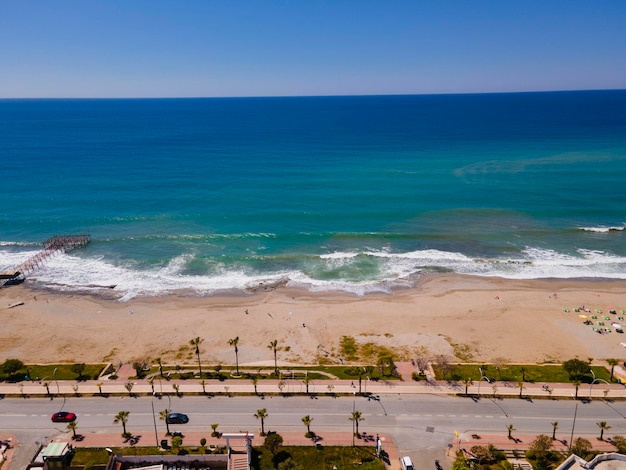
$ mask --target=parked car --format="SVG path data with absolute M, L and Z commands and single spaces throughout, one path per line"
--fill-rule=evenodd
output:
M 72 422 L 76 420 L 76 414 L 74 413 L 63 411 L 59 411 L 61 412 L 54 413 L 51 417 L 52 422 Z
M 182 413 L 170 413 L 165 421 L 169 424 L 185 424 L 189 422 L 189 419 L 187 415 Z
M 415 468 L 409 456 L 405 456 L 400 459 L 401 467 L 402 465 L 402 470 L 415 470 Z

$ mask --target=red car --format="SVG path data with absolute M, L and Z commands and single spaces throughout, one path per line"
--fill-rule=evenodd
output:
M 76 416 L 74 413 L 62 411 L 60 412 L 54 413 L 51 417 L 52 422 L 71 422 L 75 420 L 76 420 Z

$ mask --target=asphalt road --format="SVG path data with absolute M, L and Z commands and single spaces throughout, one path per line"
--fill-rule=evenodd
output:
M 542 433 L 552 435 L 552 422 L 559 421 L 559 434 L 569 436 L 576 412 L 575 437 L 592 438 L 599 435 L 598 421 L 606 421 L 611 428 L 605 436 L 626 435 L 626 402 L 620 401 L 613 402 L 595 401 L 587 403 L 571 400 L 481 399 L 477 401 L 467 398 L 426 395 L 381 395 L 380 401 L 359 397 L 326 397 L 315 399 L 304 397 L 215 397 L 193 396 L 153 398 L 149 397 L 30 398 L 9 398 L 0 400 L 0 431 L 16 434 L 23 444 L 39 442 L 67 433 L 66 424 L 50 422 L 50 414 L 60 410 L 76 412 L 79 433 L 121 433 L 121 424 L 113 424 L 114 416 L 123 409 L 130 412 L 127 428 L 132 433 L 154 433 L 153 404 L 159 433 L 165 430 L 165 423 L 159 419 L 159 411 L 167 409 L 188 414 L 191 422 L 184 425 L 170 425 L 171 430 L 210 432 L 212 423 L 219 423 L 220 432 L 260 431 L 260 421 L 253 416 L 259 408 L 267 408 L 268 417 L 265 421 L 265 429 L 279 432 L 306 431 L 300 418 L 309 414 L 313 419 L 311 430 L 317 433 L 352 430 L 351 414 L 354 408 L 363 414 L 364 421 L 360 423 L 360 430 L 370 433 L 384 433 L 392 436 L 400 452 L 408 455 L 445 448 L 453 439 L 455 431 L 467 434 L 506 434 L 508 425 L 513 424 L 517 434 L 533 435 Z

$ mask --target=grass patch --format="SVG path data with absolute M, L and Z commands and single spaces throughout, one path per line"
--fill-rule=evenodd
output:
M 323 446 L 319 448 L 311 447 L 291 447 L 287 446 L 280 448 L 277 454 L 273 455 L 268 451 L 260 447 L 254 447 L 252 466 L 253 470 L 274 470 L 281 463 L 290 458 L 300 468 L 308 470 L 325 470 L 333 467 L 342 468 L 353 468 L 357 467 L 364 470 L 385 470 L 383 462 L 375 457 L 374 447 L 349 447 Z
M 289 458 L 300 467 L 309 470 L 325 470 L 334 466 L 338 468 L 353 468 L 355 465 L 364 470 L 385 470 L 384 464 L 375 457 L 374 447 L 355 447 L 323 446 L 319 448 L 308 446 L 304 447 L 286 446 L 280 448 L 275 456 L 262 447 L 253 447 L 252 469 L 256 470 L 274 470 L 278 464 L 285 461 Z M 103 449 L 95 448 L 76 448 L 76 452 L 72 460 L 72 466 L 84 466 L 85 470 L 89 470 L 107 464 L 109 457 L 108 453 Z M 169 452 L 161 452 L 154 446 L 128 448 L 130 447 L 113 448 L 114 453 L 131 456 L 138 455 L 173 455 Z M 202 451 L 190 452 L 191 448 L 186 446 L 182 448 L 191 455 L 198 454 Z
M 22 376 L 25 381 L 27 374 L 30 380 L 42 380 L 48 382 L 55 380 L 77 380 L 77 374 L 71 370 L 73 364 L 41 365 L 27 365 L 15 375 Z M 84 380 L 96 379 L 104 369 L 105 364 L 85 364 L 85 367 L 79 379 Z
M 356 340 L 352 337 L 346 336 L 342 336 L 340 343 L 340 352 L 343 357 L 350 361 L 354 361 L 358 360 L 358 352 L 359 348 Z
M 538 365 L 534 364 L 528 365 L 506 365 L 497 370 L 493 364 L 473 365 L 451 365 L 450 370 L 444 378 L 440 365 L 433 365 L 437 379 L 442 380 L 461 380 L 468 378 L 478 382 L 481 378 L 479 367 L 481 368 L 484 375 L 492 380 L 514 382 L 521 381 L 523 376 L 525 382 L 534 383 L 569 383 L 573 382 L 561 365 Z M 609 381 L 610 375 L 610 371 L 603 367 L 599 366 L 590 367 L 595 374 L 596 378 Z M 580 382 L 589 384 L 594 380 L 590 373 L 581 378 Z
M 453 349 L 455 356 L 460 360 L 466 362 L 473 362 L 473 352 L 470 346 L 466 344 L 462 344 L 454 343 L 447 337 L 445 337 Z

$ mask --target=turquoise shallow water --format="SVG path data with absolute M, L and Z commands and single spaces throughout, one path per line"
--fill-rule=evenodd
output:
M 434 271 L 526 278 L 553 277 L 593 277 L 626 278 L 626 195 L 626 91 L 467 95 L 139 100 L 0 100 L 0 269 L 16 265 L 38 249 L 38 243 L 57 233 L 92 233 L 92 242 L 84 249 L 53 259 L 29 281 L 61 288 L 114 284 L 122 298 L 184 290 L 202 295 L 279 279 L 314 290 L 339 289 L 360 293 L 390 289 L 414 275 Z

